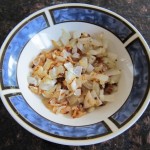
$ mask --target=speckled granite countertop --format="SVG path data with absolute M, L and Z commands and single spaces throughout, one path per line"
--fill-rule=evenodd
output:
M 0 99 L 0 150 L 59 150 L 118 150 L 150 150 L 150 105 L 140 119 L 132 127 L 122 134 L 117 137 L 113 139 L 100 144 L 93 145 L 89 146 L 77 147 L 69 146 L 65 146 L 45 141 L 31 134 L 24 129 L 17 123 L 12 118 L 5 108 Z M 12 0 L 14 1 L 8 0 L 0 0 L 0 47 L 8 34 L 12 30 L 14 26 L 26 17 L 32 13 L 44 7 L 62 3 L 79 2 L 91 4 L 103 7 L 113 11 L 121 15 L 133 24 L 139 30 L 146 40 L 149 46 L 150 44 L 150 0 L 118 0 L 114 1 L 110 0 L 54 0 Z

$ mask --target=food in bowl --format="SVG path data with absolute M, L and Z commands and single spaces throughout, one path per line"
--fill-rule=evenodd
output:
M 49 50 L 42 51 L 31 63 L 31 73 L 29 77 L 28 76 L 29 89 L 34 93 L 42 96 L 43 101 L 47 108 L 49 108 L 52 112 L 56 113 L 66 114 L 70 114 L 72 118 L 81 117 L 87 113 L 92 111 L 99 107 L 104 105 L 109 100 L 111 95 L 117 90 L 119 80 L 121 72 L 117 66 L 117 55 L 113 53 L 108 51 L 108 43 L 104 33 L 91 35 L 87 33 L 76 31 L 71 33 L 64 30 L 62 30 L 62 34 L 59 41 L 52 40 L 53 48 Z

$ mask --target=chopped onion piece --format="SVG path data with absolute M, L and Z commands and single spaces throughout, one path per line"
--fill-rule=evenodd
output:
M 97 74 L 96 77 L 102 84 L 106 83 L 109 79 L 110 78 L 106 75 L 102 74 Z
M 68 84 L 70 84 L 72 81 L 76 76 L 70 71 L 65 71 L 65 79 Z
M 107 51 L 103 48 L 100 48 L 95 50 L 91 50 L 87 53 L 91 55 L 96 55 L 103 54 Z
M 120 70 L 116 69 L 111 69 L 107 71 L 106 70 L 105 75 L 110 76 L 118 75 L 122 72 Z
M 33 86 L 29 86 L 29 88 L 33 93 L 38 94 L 39 94 L 39 90 L 38 87 Z
M 58 108 L 56 112 L 56 114 L 60 113 L 62 109 L 66 108 L 66 106 L 62 106 L 58 107 Z
M 64 49 L 61 53 L 61 54 L 65 59 L 72 54 L 70 54 L 70 53 L 65 50 Z
M 69 42 L 69 40 L 71 37 L 70 33 L 65 31 L 66 30 L 62 30 L 62 35 L 60 39 L 63 44 L 63 45 L 67 45 Z
M 83 67 L 81 66 L 77 66 L 73 69 L 73 73 L 78 77 L 80 77 L 82 72 Z
M 93 87 L 93 83 L 89 81 L 84 83 L 83 82 L 83 86 L 87 88 L 88 89 L 92 89 Z
M 73 66 L 72 63 L 69 62 L 64 64 L 65 68 L 69 71 L 73 70 Z
M 86 71 L 89 73 L 91 73 L 94 69 L 94 67 L 90 64 L 89 64 Z
M 58 98 L 58 102 L 59 101 L 65 97 L 66 94 L 67 96 L 68 90 L 60 89 L 60 93 Z
M 51 88 L 56 84 L 57 80 L 52 80 L 48 78 L 44 78 L 41 82 L 39 86 L 41 88 L 39 89 L 46 90 L 50 90 L 50 88 Z
M 55 40 L 51 40 L 54 47 L 60 49 L 61 49 L 61 45 L 62 46 L 60 42 L 58 41 L 56 42 Z
M 33 63 L 36 67 L 40 62 L 40 58 L 39 57 L 33 60 Z
M 70 105 L 74 105 L 77 104 L 78 100 L 77 101 L 77 96 L 73 95 L 67 98 L 67 100 L 68 100 Z
M 76 77 L 71 84 L 71 87 L 74 92 L 78 87 L 76 79 Z
M 76 89 L 74 93 L 75 96 L 80 96 L 81 94 L 81 89 Z
M 59 83 L 57 84 L 56 85 L 56 91 L 60 91 L 61 87 L 61 84 Z
M 36 78 L 34 77 L 30 77 L 30 75 L 27 79 L 28 83 L 33 85 L 36 86 L 38 85 L 38 82 Z
M 75 47 L 76 45 L 77 40 L 75 39 L 70 39 L 69 44 L 73 49 L 74 45 Z
M 98 84 L 95 80 L 93 83 L 93 89 L 96 93 L 98 96 L 100 93 L 100 89 L 99 82 Z
M 98 47 L 101 46 L 102 46 L 102 45 L 101 41 L 99 41 L 95 39 L 91 39 L 91 44 Z
M 110 84 L 118 83 L 120 78 L 120 74 L 116 75 L 110 76 Z
M 52 61 L 50 59 L 46 59 L 46 61 L 43 67 L 44 70 L 48 70 L 50 67 L 52 63 Z
M 52 86 L 49 90 L 44 90 L 42 93 L 42 95 L 46 98 L 51 98 L 54 91 L 55 91 L 56 87 L 56 84 L 53 88 Z
M 81 34 L 81 32 L 80 31 L 77 31 L 73 32 L 73 38 L 76 39 L 80 38 Z
M 73 55 L 75 53 L 77 53 L 77 45 L 74 45 L 73 49 L 72 50 Z
M 95 105 L 96 103 L 96 102 L 93 98 L 90 91 L 88 91 L 85 97 L 84 104 L 84 108 L 89 108 Z
M 90 55 L 98 55 L 99 53 L 99 52 L 95 50 L 91 50 L 87 53 Z
M 102 103 L 102 102 L 99 98 L 95 91 L 93 90 L 92 89 L 91 94 L 93 98 L 96 102 L 96 106 L 100 106 Z
M 86 45 L 87 43 L 88 45 L 91 39 L 91 37 L 86 37 L 84 38 L 80 38 L 79 37 L 78 42 Z
M 78 42 L 77 45 L 78 50 L 79 49 L 83 52 L 84 51 L 84 47 L 82 43 Z
M 102 89 L 100 89 L 100 95 L 99 96 L 102 101 L 104 101 L 104 90 Z
M 49 91 L 52 86 L 48 84 L 41 83 L 39 87 L 40 87 L 40 89 L 48 91 L 48 89 Z
M 50 77 L 53 79 L 57 78 L 57 68 L 56 67 L 52 67 L 54 68 L 50 70 L 49 73 Z
M 66 61 L 64 57 L 58 56 L 56 56 L 56 59 L 61 62 L 65 62 Z
M 65 68 L 61 65 L 57 67 L 57 75 L 64 74 L 65 72 Z
M 75 53 L 71 56 L 74 58 L 80 58 L 80 54 L 79 53 Z
M 96 58 L 95 56 L 90 56 L 88 62 L 90 63 L 88 64 L 93 64 L 95 62 Z
M 88 62 L 87 57 L 82 57 L 80 61 L 79 62 L 80 66 L 81 66 L 85 69 L 87 69 L 88 65 Z
M 94 107 L 90 107 L 90 109 L 89 107 L 87 111 L 89 112 L 89 113 L 94 111 L 96 108 Z

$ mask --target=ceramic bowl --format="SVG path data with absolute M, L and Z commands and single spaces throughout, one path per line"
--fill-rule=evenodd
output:
M 95 6 L 84 4 L 79 4 L 67 4 L 57 5 L 45 8 L 29 16 L 16 26 L 7 37 L 2 46 L 0 52 L 0 70 L 1 84 L 0 82 L 1 98 L 7 110 L 16 121 L 28 131 L 41 138 L 56 143 L 70 145 L 86 145 L 98 143 L 108 140 L 120 134 L 126 130 L 137 121 L 145 110 L 149 103 L 150 94 L 149 93 L 150 78 L 149 53 L 149 48 L 143 37 L 135 27 L 122 17 L 113 12 L 106 9 Z M 77 31 L 87 32 L 91 34 L 96 33 L 104 32 L 109 42 L 108 50 L 112 51 L 118 55 L 118 66 L 121 70 L 121 77 L 119 83 L 118 90 L 115 94 L 115 100 L 100 108 L 80 118 L 73 119 L 62 115 L 56 115 L 49 111 L 44 105 L 39 97 L 32 93 L 28 88 L 27 77 L 29 74 L 29 64 L 34 57 L 44 49 L 48 49 L 52 46 L 51 39 L 58 40 L 61 34 L 61 29 L 65 29 L 68 31 Z

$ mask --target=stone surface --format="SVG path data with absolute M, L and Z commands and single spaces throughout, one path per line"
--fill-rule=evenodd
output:
M 69 146 L 65 146 L 45 141 L 31 134 L 24 129 L 17 123 L 13 119 L 7 111 L 4 106 L 0 99 L 0 150 L 49 150 L 92 150 L 150 150 L 150 105 L 142 116 L 132 127 L 122 134 L 113 139 L 100 144 L 93 145 L 89 146 L 75 146 L 77 147 Z M 121 15 L 129 21 L 139 30 L 146 40 L 149 46 L 150 44 L 150 0 L 115 0 L 117 1 L 109 0 L 27 0 L 12 0 L 14 1 L 8 0 L 0 0 L 0 46 L 1 46 L 9 32 L 22 20 L 29 15 L 38 10 L 47 6 L 51 6 L 51 5 L 63 3 L 78 2 L 91 4 L 103 7 L 113 11 Z

